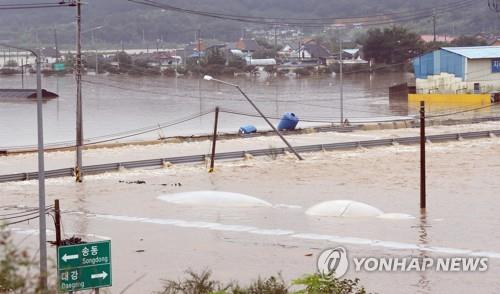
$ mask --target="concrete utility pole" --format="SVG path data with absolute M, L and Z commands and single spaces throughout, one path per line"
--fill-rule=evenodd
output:
M 57 30 L 58 29 L 54 28 L 54 38 L 56 54 L 56 61 L 59 62 L 59 50 L 58 41 Z
M 274 31 L 274 50 L 278 50 L 277 47 L 278 49 L 277 40 L 277 27 L 275 24 Z
M 82 103 L 82 65 L 81 42 L 81 0 L 76 0 L 77 15 L 76 18 L 76 50 L 76 65 L 75 69 L 76 73 L 77 100 L 76 107 L 76 166 L 75 170 L 76 182 L 83 182 L 82 159 L 83 135 L 83 126 Z
M 343 54 L 343 44 L 342 35 L 340 38 L 340 47 L 339 60 L 340 84 L 340 109 L 341 113 L 340 118 L 340 123 L 341 125 L 344 123 L 344 119 L 343 100 Z
M 198 62 L 200 65 L 201 53 L 201 30 L 199 29 L 198 28 L 197 32 L 198 54 Z
M 95 41 L 95 36 L 94 34 L 95 30 L 92 30 L 91 34 L 93 46 L 95 51 L 95 70 L 96 76 L 98 73 L 98 52 L 97 47 Z
M 39 254 L 40 258 L 40 289 L 42 294 L 48 293 L 47 284 L 48 277 L 47 262 L 47 248 L 46 225 L 45 183 L 44 149 L 43 122 L 43 104 L 42 89 L 41 66 L 41 50 L 34 50 L 20 47 L 16 47 L 4 44 L 0 44 L 0 46 L 4 47 L 17 49 L 30 52 L 36 57 L 37 89 L 36 93 L 37 97 L 37 119 L 38 141 L 38 170 L 39 192 L 39 244 L 40 250 Z
M 420 178 L 420 206 L 421 210 L 426 210 L 426 151 L 425 147 L 426 143 L 425 124 L 425 102 L 421 100 L 420 105 L 420 150 L 421 170 L 420 168 L 421 173 Z
M 435 43 L 437 39 L 436 32 L 436 16 L 437 15 L 433 14 L 433 40 Z

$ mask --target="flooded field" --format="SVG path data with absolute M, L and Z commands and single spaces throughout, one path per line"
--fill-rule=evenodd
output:
M 497 202 L 500 185 L 495 175 L 500 174 L 500 138 L 428 145 L 428 214 L 421 215 L 419 208 L 419 155 L 417 146 L 399 146 L 308 154 L 305 161 L 299 162 L 289 156 L 220 163 L 213 174 L 208 174 L 205 165 L 179 166 L 163 169 L 126 171 L 86 177 L 84 184 L 75 184 L 71 178 L 48 180 L 48 204 L 57 198 L 62 202 L 64 236 L 79 234 L 90 240 L 111 239 L 113 248 L 113 286 L 110 293 L 118 293 L 130 285 L 129 293 L 149 293 L 161 289 L 161 278 L 178 279 L 188 267 L 198 272 L 206 268 L 212 269 L 216 278 L 226 281 L 236 280 L 245 285 L 260 275 L 265 276 L 281 272 L 286 280 L 315 271 L 316 258 L 322 249 L 339 246 L 346 247 L 350 256 L 365 257 L 404 256 L 438 257 L 461 256 L 484 256 L 489 258 L 489 270 L 481 273 L 436 272 L 432 271 L 395 273 L 348 271 L 346 278 L 359 277 L 370 293 L 494 293 L 500 289 L 500 234 Z M 333 217 L 311 215 L 305 212 L 316 204 L 334 200 L 357 201 L 398 217 Z M 37 204 L 37 182 L 0 183 L 1 205 L 24 205 L 34 208 Z M 11 226 L 18 245 L 37 249 L 37 221 L 28 223 Z M 246 199 L 230 193 L 231 202 L 227 202 L 227 193 L 219 198 L 217 191 L 239 193 L 250 196 Z M 197 191 L 216 191 L 209 194 L 192 193 Z M 55 249 L 49 248 L 50 255 L 54 257 Z M 207 195 L 213 201 L 203 201 Z M 49 217 L 49 229 L 54 227 Z M 145 184 L 133 184 L 140 180 Z
M 154 132 L 129 139 L 155 139 L 160 136 L 187 135 L 210 132 L 213 124 L 213 114 L 197 117 L 200 113 L 213 110 L 217 106 L 233 111 L 255 114 L 255 112 L 236 89 L 195 78 L 137 77 L 103 75 L 98 77 L 90 75 L 84 77 L 83 91 L 84 125 L 84 135 L 87 139 L 134 130 L 166 123 L 176 122 L 185 118 L 195 118 L 180 124 L 167 128 L 162 132 Z M 323 121 L 340 121 L 340 109 L 339 78 L 334 75 L 299 79 L 292 77 L 277 78 L 259 77 L 242 77 L 228 80 L 240 85 L 245 92 L 260 106 L 265 114 L 274 117 L 279 117 L 285 112 L 295 112 L 302 120 Z M 344 117 L 353 120 L 359 120 L 406 115 L 406 106 L 389 105 L 388 87 L 406 81 L 409 76 L 403 73 L 375 73 L 370 75 L 366 74 L 346 75 L 344 88 L 345 92 Z M 60 98 L 47 102 L 44 107 L 45 123 L 45 140 L 47 144 L 75 140 L 75 106 L 76 96 L 74 78 L 69 75 L 63 77 L 43 77 L 44 88 L 59 94 Z M 0 148 L 36 144 L 36 103 L 0 102 Z M 255 117 L 223 113 L 220 117 L 220 130 L 237 131 L 242 124 L 253 124 L 259 128 L 268 128 L 263 120 Z M 21 76 L 2 77 L 0 79 L 0 88 L 21 88 Z M 32 74 L 25 82 L 25 88 L 35 88 L 35 80 Z

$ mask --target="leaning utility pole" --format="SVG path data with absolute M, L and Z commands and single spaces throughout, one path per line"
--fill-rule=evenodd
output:
M 76 182 L 82 182 L 83 178 L 82 165 L 82 156 L 83 134 L 82 107 L 82 65 L 81 42 L 81 0 L 76 0 L 77 13 L 76 20 L 76 50 L 77 48 L 76 57 L 76 69 L 75 67 L 76 75 L 77 96 L 76 111 L 76 166 L 75 170 Z

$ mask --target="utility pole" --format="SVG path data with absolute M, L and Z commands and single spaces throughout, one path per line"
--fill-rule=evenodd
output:
M 277 27 L 275 24 L 274 31 L 274 50 L 277 50 L 278 47 L 277 42 Z
M 295 155 L 299 160 L 303 160 L 303 159 L 300 155 L 290 143 L 285 139 L 281 133 L 269 120 L 257 106 L 246 94 L 240 87 L 239 85 L 227 82 L 217 79 L 216 79 L 211 76 L 206 75 L 205 74 L 204 79 L 208 81 L 212 81 L 234 87 L 240 92 L 251 105 L 259 114 L 266 122 L 271 128 L 280 138 L 288 147 Z
M 44 150 L 43 123 L 43 109 L 42 102 L 43 104 L 41 74 L 41 50 L 39 49 L 36 56 L 37 84 L 37 103 L 38 147 L 38 165 L 39 169 L 38 173 L 39 183 L 39 224 L 40 236 L 39 240 L 40 252 L 40 280 L 42 293 L 46 293 L 48 285 L 47 253 L 46 230 L 46 216 L 45 193 L 45 173 Z
M 426 210 L 426 151 L 425 146 L 426 142 L 425 125 L 425 102 L 421 100 L 420 105 L 420 153 L 421 169 L 420 182 L 420 206 L 421 210 Z
M 142 29 L 142 39 L 143 47 L 145 47 L 145 31 L 146 30 Z
M 76 78 L 77 93 L 76 114 L 76 166 L 75 170 L 76 182 L 83 182 L 82 161 L 83 133 L 82 96 L 82 65 L 81 42 L 81 0 L 76 0 L 76 6 L 77 10 L 76 23 L 77 26 L 76 31 Z
M 54 38 L 56 54 L 56 59 L 57 63 L 59 60 L 59 56 L 60 58 L 59 54 L 58 41 L 57 30 L 58 29 L 54 28 Z
M 98 73 L 98 52 L 97 47 L 95 41 L 95 36 L 94 34 L 95 30 L 92 30 L 91 34 L 93 46 L 94 46 L 95 54 L 95 70 L 96 76 Z
M 210 164 L 209 173 L 215 172 L 214 171 L 215 156 L 216 150 L 217 133 L 218 127 L 219 108 L 218 105 L 215 109 L 215 114 L 214 129 L 212 145 L 211 160 Z
M 198 50 L 198 64 L 200 64 L 201 54 L 201 30 L 199 29 L 197 30 L 197 34 Z
M 433 13 L 433 40 L 435 43 L 437 39 L 436 36 L 436 15 L 437 14 Z
M 340 118 L 340 124 L 343 125 L 344 121 L 343 102 L 343 42 L 341 34 L 340 37 L 340 49 L 339 60 L 340 84 L 340 109 L 341 113 Z

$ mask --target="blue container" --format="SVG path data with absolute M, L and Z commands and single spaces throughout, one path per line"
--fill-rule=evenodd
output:
M 239 132 L 242 134 L 247 134 L 256 133 L 257 131 L 256 127 L 252 125 L 246 125 L 241 127 L 240 126 Z
M 281 119 L 278 126 L 278 130 L 294 130 L 296 127 L 299 121 L 299 118 L 293 113 L 285 113 Z

